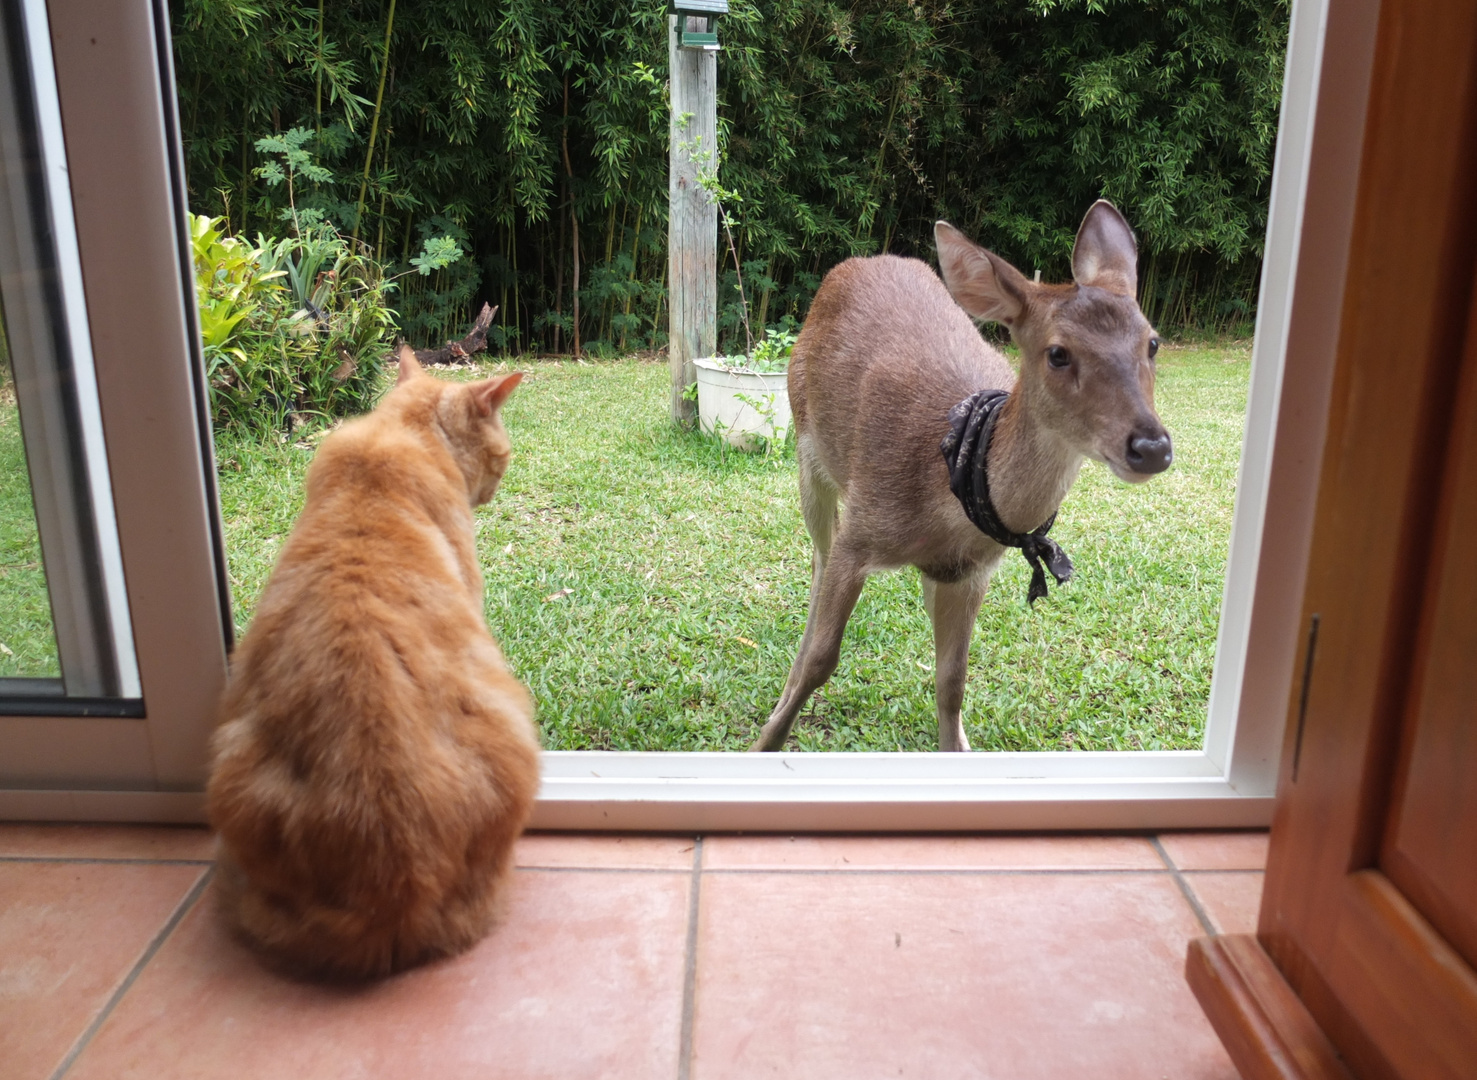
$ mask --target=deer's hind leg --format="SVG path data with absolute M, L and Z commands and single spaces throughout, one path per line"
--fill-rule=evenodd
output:
M 866 577 L 863 561 L 837 536 L 839 493 L 816 461 L 807 439 L 802 437 L 798 446 L 802 512 L 813 543 L 812 578 L 807 619 L 799 649 L 780 699 L 750 750 L 774 751 L 782 748 L 799 713 L 809 696 L 830 677 L 838 663 L 841 637 Z
M 936 706 L 940 751 L 969 751 L 970 746 L 962 724 L 962 705 L 967 675 L 968 653 L 973 630 L 990 578 L 990 569 L 978 571 L 952 583 L 939 582 L 925 575 L 923 579 L 924 602 L 934 629 Z
M 801 436 L 797 444 L 798 468 L 802 515 L 813 545 L 811 599 L 817 595 L 838 527 L 840 494 L 816 456 L 810 436 Z M 812 618 L 808 615 L 806 633 L 809 634 Z

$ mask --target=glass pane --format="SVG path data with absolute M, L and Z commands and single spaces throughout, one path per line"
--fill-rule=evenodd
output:
M 0 655 L 0 678 L 51 679 L 51 684 L 0 681 L 0 698 L 53 694 L 86 700 L 140 697 L 92 353 L 45 5 L 37 0 L 0 0 L 0 307 L 3 311 L 7 386 L 0 439 L 5 474 L 0 481 L 0 551 L 8 566 L 0 609 L 0 631 L 16 627 L 26 654 L 8 642 Z M 41 667 L 37 637 L 46 639 L 47 666 Z M 2 701 L 0 712 L 25 706 Z
M 3 315 L 0 311 L 0 678 L 57 678 L 61 675 L 21 430 Z

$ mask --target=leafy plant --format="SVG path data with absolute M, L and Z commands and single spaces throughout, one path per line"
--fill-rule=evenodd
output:
M 787 370 L 797 334 L 787 328 L 774 327 L 767 329 L 763 337 L 748 356 L 741 354 L 724 356 L 718 359 L 731 371 L 767 374 L 782 373 Z
M 426 238 L 421 256 L 409 260 L 411 266 L 422 276 L 428 276 L 434 271 L 442 269 L 460 259 L 463 253 L 456 240 L 448 236 Z
M 328 222 L 328 210 L 321 207 L 297 207 L 296 182 L 299 177 L 321 189 L 334 183 L 332 171 L 316 163 L 306 146 L 315 141 L 330 143 L 343 132 L 340 127 L 317 133 L 305 128 L 292 128 L 279 135 L 271 135 L 256 140 L 255 147 L 260 153 L 276 155 L 255 171 L 255 175 L 264 179 L 269 188 L 285 183 L 289 206 L 279 212 L 279 220 L 292 222 L 294 236 L 305 241 L 307 248 L 316 248 L 320 254 L 311 257 L 305 248 L 304 259 L 310 262 L 310 269 L 315 271 L 323 260 L 324 242 L 313 243 L 308 234 L 316 227 L 326 237 L 336 236 L 337 232 Z M 462 258 L 463 252 L 456 239 L 450 236 L 425 235 L 421 255 L 407 260 L 414 271 L 424 276 L 448 266 Z M 307 302 L 308 290 L 298 276 L 292 276 L 295 291 L 300 301 Z M 358 220 L 360 210 L 356 208 L 354 220 Z
M 282 221 L 292 221 L 294 236 L 302 237 L 305 224 L 309 227 L 323 223 L 325 216 L 323 210 L 307 208 L 298 210 L 295 195 L 295 181 L 300 173 L 303 179 L 320 185 L 332 181 L 331 171 L 315 163 L 309 153 L 302 147 L 316 136 L 312 130 L 305 128 L 292 128 L 282 134 L 263 137 L 255 141 L 256 148 L 260 153 L 277 155 L 255 170 L 255 175 L 265 180 L 269 189 L 285 182 L 289 206 L 279 213 Z
M 237 238 L 224 235 L 222 219 L 193 214 L 191 218 L 191 239 L 196 278 L 197 307 L 208 376 L 212 381 L 230 376 L 222 374 L 223 369 L 238 369 L 250 362 L 241 343 L 247 328 L 243 324 L 254 314 L 262 311 L 283 272 L 265 267 L 261 261 L 262 251 Z
M 213 415 L 218 426 L 240 426 L 257 432 L 366 411 L 378 392 L 378 378 L 394 329 L 394 313 L 386 304 L 393 285 L 376 262 L 351 250 L 350 244 L 327 224 L 307 226 L 303 235 L 273 240 L 259 235 L 255 244 L 223 234 L 222 219 L 195 216 L 192 221 L 198 305 Z

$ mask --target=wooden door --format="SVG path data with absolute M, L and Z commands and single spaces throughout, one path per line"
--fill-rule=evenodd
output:
M 1291 700 L 1258 935 L 1202 940 L 1192 944 L 1186 975 L 1245 1077 L 1477 1078 L 1477 294 L 1477 9 L 1471 4 L 1387 0 L 1381 11 L 1352 246 L 1303 613 L 1307 650 Z

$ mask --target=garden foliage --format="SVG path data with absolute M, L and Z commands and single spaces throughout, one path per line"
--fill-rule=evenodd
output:
M 239 425 L 258 430 L 293 427 L 293 420 L 328 419 L 368 411 L 378 391 L 379 375 L 391 341 L 394 313 L 386 306 L 387 282 L 380 267 L 370 258 L 353 252 L 348 242 L 329 225 L 307 226 L 301 236 L 272 240 L 258 233 L 255 243 L 223 233 L 223 219 L 198 216 L 191 219 L 198 308 L 213 418 L 218 426 Z
M 1248 323 L 1258 277 L 1287 32 L 1288 0 L 734 0 L 719 29 L 719 111 L 723 185 L 736 194 L 734 232 L 757 329 L 803 313 L 823 272 L 848 255 L 886 250 L 930 257 L 932 221 L 947 218 L 1027 271 L 1065 277 L 1074 229 L 1093 198 L 1112 198 L 1140 233 L 1144 310 L 1162 326 L 1222 329 Z M 493 348 L 568 348 L 575 251 L 581 260 L 581 336 L 595 352 L 663 343 L 668 123 L 664 0 L 181 0 L 172 9 L 191 199 L 244 234 L 279 220 L 286 185 L 268 185 L 256 139 L 297 127 L 313 132 L 303 149 L 336 180 L 307 181 L 297 197 L 397 273 L 429 239 L 449 237 L 473 256 L 408 280 L 397 300 L 406 334 L 417 346 L 456 335 L 482 297 L 500 305 Z M 743 348 L 732 266 L 722 273 L 724 348 Z

